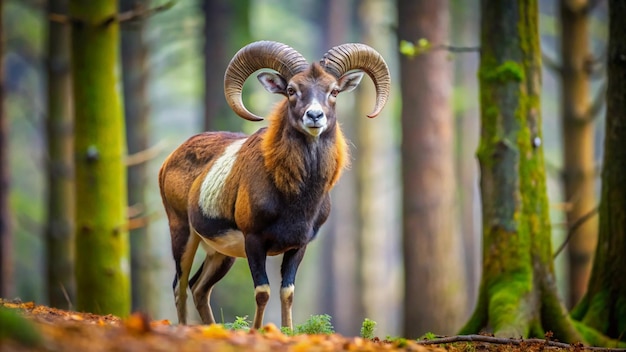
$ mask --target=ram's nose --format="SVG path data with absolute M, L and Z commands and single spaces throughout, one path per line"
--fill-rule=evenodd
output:
M 306 115 L 312 122 L 316 122 L 322 118 L 323 116 L 324 118 L 324 112 L 320 110 L 308 110 L 306 113 Z

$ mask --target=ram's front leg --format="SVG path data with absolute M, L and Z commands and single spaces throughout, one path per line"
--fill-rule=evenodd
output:
M 253 323 L 253 329 L 260 329 L 263 323 L 264 312 L 270 296 L 270 286 L 266 271 L 266 266 L 267 250 L 264 243 L 255 234 L 250 234 L 245 236 L 245 249 L 248 262 L 254 283 L 255 291 L 256 308 Z
M 290 329 L 293 330 L 292 309 L 295 286 L 295 279 L 298 268 L 303 258 L 306 247 L 300 247 L 300 248 L 287 251 L 284 255 L 281 269 L 282 281 L 280 294 L 281 304 L 281 325 Z

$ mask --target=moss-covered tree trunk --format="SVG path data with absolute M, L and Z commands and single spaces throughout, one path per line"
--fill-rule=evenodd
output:
M 122 59 L 124 98 L 124 112 L 127 132 L 126 137 L 128 153 L 133 154 L 142 152 L 148 149 L 149 132 L 147 91 L 148 77 L 148 71 L 147 60 L 148 50 L 145 38 L 145 17 L 122 25 Z M 145 160 L 136 164 L 128 166 L 128 196 L 129 206 L 137 218 L 144 219 L 139 226 L 130 230 L 132 306 L 133 310 L 138 310 L 149 313 L 153 316 L 157 315 L 159 293 L 155 284 L 155 259 L 152 255 L 151 242 L 149 234 L 149 223 L 147 219 L 148 210 L 146 189 L 150 179 L 147 164 Z M 144 9 L 149 6 L 149 2 L 145 0 L 121 0 L 120 5 L 121 12 Z
M 563 138 L 563 180 L 565 202 L 569 205 L 566 207 L 567 223 L 570 227 L 596 207 L 595 185 L 594 128 L 589 94 L 590 87 L 589 66 L 589 26 L 588 1 L 575 1 L 560 0 L 561 26 L 561 118 Z M 585 221 L 568 241 L 568 273 L 569 283 L 568 302 L 570 306 L 575 305 L 585 293 L 590 274 L 593 255 L 597 239 L 597 216 Z
M 609 39 L 607 75 L 608 79 L 606 120 L 602 177 L 602 188 L 599 215 L 599 237 L 592 271 L 586 295 L 572 312 L 572 317 L 612 338 L 626 341 L 626 172 L 626 21 L 626 2 L 619 0 L 609 0 Z
M 8 118 L 4 111 L 4 72 L 3 65 L 0 65 L 0 297 L 6 297 L 12 295 L 12 232 L 10 223 L 9 204 L 9 183 L 8 136 Z M 3 2 L 0 0 L 0 62 L 3 62 L 4 52 L 4 32 L 2 16 L 3 12 Z
M 436 50 L 414 57 L 403 56 L 400 61 L 402 98 L 402 135 L 403 241 L 405 286 L 404 291 L 404 336 L 415 338 L 429 331 L 450 334 L 461 325 L 465 315 L 465 289 L 461 247 L 461 238 L 456 231 L 455 223 L 456 215 L 454 159 L 454 125 L 451 106 L 452 88 L 452 68 L 445 52 Z M 448 1 L 404 0 L 398 2 L 398 34 L 401 40 L 416 42 L 423 38 L 434 44 L 446 43 L 448 31 Z
M 71 93 L 70 56 L 70 26 L 49 20 L 48 29 L 48 114 L 47 118 L 48 158 L 48 207 L 46 233 L 46 254 L 47 288 L 49 305 L 68 310 L 75 301 L 74 258 L 74 217 L 75 211 L 73 129 L 73 119 Z M 67 14 L 68 0 L 49 0 L 47 12 L 57 14 Z
M 481 55 L 479 72 L 481 115 L 481 139 L 477 154 L 480 163 L 483 218 L 483 271 L 476 310 L 460 333 L 475 333 L 488 327 L 497 336 L 516 337 L 543 336 L 546 331 L 552 331 L 559 340 L 573 342 L 582 340 L 569 319 L 556 291 L 552 254 L 542 141 L 540 108 L 541 70 L 541 55 L 538 30 L 538 6 L 536 0 L 521 1 L 511 0 L 482 0 Z
M 90 1 L 70 0 L 70 16 L 72 20 L 72 58 L 75 123 L 76 201 L 76 262 L 77 306 L 79 310 L 105 314 L 109 313 L 125 316 L 130 312 L 129 264 L 129 251 L 126 212 L 127 207 L 124 129 L 124 120 L 122 114 L 120 69 L 118 64 L 119 26 L 115 18 L 117 11 L 117 1 L 107 0 Z

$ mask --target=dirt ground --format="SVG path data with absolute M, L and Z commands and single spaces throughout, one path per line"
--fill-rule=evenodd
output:
M 393 341 L 383 341 L 379 339 L 365 339 L 358 337 L 345 337 L 338 334 L 328 335 L 301 335 L 290 337 L 285 335 L 274 325 L 267 325 L 262 331 L 230 331 L 219 325 L 178 326 L 166 320 L 154 321 L 144 315 L 136 313 L 125 319 L 109 315 L 105 316 L 61 310 L 35 304 L 31 302 L 13 302 L 0 299 L 0 307 L 5 307 L 3 316 L 0 316 L 0 332 L 0 351 L 186 351 L 339 351 L 547 351 L 582 351 L 586 349 L 581 346 L 556 346 L 541 340 L 500 340 L 488 336 L 460 337 L 450 337 L 441 340 L 441 344 L 425 344 L 430 342 L 400 339 Z M 7 314 L 20 322 L 7 324 L 5 319 Z M 18 317 L 26 317 L 26 321 Z

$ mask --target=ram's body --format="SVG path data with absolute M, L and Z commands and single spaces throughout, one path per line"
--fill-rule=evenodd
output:
M 269 92 L 285 95 L 286 99 L 279 103 L 269 118 L 269 125 L 249 136 L 228 132 L 206 132 L 192 137 L 175 150 L 164 162 L 159 174 L 161 194 L 169 222 L 177 274 L 173 283 L 180 323 L 186 323 L 186 286 L 191 287 L 194 301 L 204 323 L 213 323 L 214 319 L 208 301 L 213 285 L 223 277 L 233 264 L 235 257 L 247 257 L 253 278 L 257 306 L 253 326 L 258 329 L 262 324 L 264 308 L 269 298 L 269 283 L 265 270 L 266 255 L 284 254 L 281 272 L 283 279 L 281 287 L 282 325 L 292 327 L 291 309 L 296 272 L 307 245 L 315 236 L 330 213 L 329 192 L 338 179 L 348 159 L 346 142 L 336 121 L 334 104 L 337 93 L 352 90 L 359 82 L 363 73 L 346 73 L 337 78 L 327 72 L 319 64 L 311 64 L 305 69 L 301 66 L 291 78 L 285 74 L 261 73 L 258 78 Z M 200 243 L 207 254 L 203 265 L 190 280 L 189 273 L 194 255 Z M 244 117 L 254 120 L 258 117 L 234 106 L 234 110 Z

